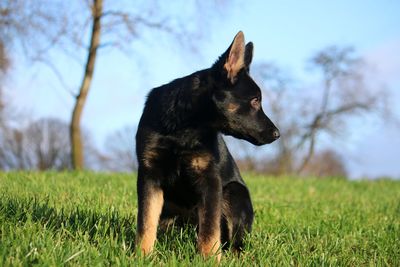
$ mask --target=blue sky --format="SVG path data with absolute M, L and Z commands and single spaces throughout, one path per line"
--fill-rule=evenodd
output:
M 91 131 L 96 142 L 101 145 L 106 135 L 119 128 L 137 123 L 142 110 L 145 96 L 151 88 L 165 83 L 203 68 L 209 67 L 227 47 L 238 30 L 243 30 L 247 41 L 253 41 L 255 45 L 255 55 L 254 62 L 274 61 L 297 78 L 308 79 L 304 63 L 313 53 L 329 45 L 351 45 L 376 68 L 376 79 L 386 84 L 392 94 L 392 104 L 398 116 L 400 115 L 400 15 L 400 1 L 375 1 L 237 1 L 231 6 L 230 1 L 220 1 L 219 11 L 209 18 L 207 9 L 197 11 L 196 19 L 201 22 L 201 38 L 195 40 L 197 52 L 193 53 L 189 48 L 177 44 L 176 40 L 168 38 L 160 40 L 157 33 L 145 32 L 143 39 L 133 43 L 130 53 L 123 53 L 116 51 L 104 51 L 100 53 L 93 83 L 84 112 L 82 124 Z M 400 131 L 395 126 L 373 120 L 365 120 L 351 130 L 346 145 L 339 141 L 333 145 L 339 146 L 353 177 L 388 175 L 400 177 L 400 168 L 397 154 L 400 149 Z M 68 121 L 72 109 L 73 99 L 61 85 L 50 70 L 41 64 L 27 64 L 22 57 L 17 59 L 12 74 L 7 84 L 7 93 L 15 105 L 33 117 L 55 116 Z M 77 90 L 81 77 L 82 67 L 59 51 L 53 51 L 52 55 L 70 90 Z

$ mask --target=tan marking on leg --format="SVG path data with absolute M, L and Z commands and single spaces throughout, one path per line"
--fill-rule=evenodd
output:
M 199 230 L 198 243 L 199 250 L 201 255 L 206 258 L 212 256 L 216 256 L 218 263 L 221 259 L 221 232 L 220 225 L 221 215 L 220 211 L 219 213 L 214 219 L 212 223 L 212 234 L 206 236 L 203 234 L 204 230 L 201 226 L 205 223 L 199 220 Z M 199 219 L 203 220 L 207 219 L 201 211 L 199 211 Z
M 198 155 L 192 158 L 191 161 L 191 167 L 198 173 L 199 173 L 205 170 L 209 165 L 211 161 L 211 156 L 208 154 L 201 154 L 203 155 Z
M 161 189 L 157 189 L 152 192 L 150 198 L 149 196 L 148 205 L 144 209 L 144 226 L 143 224 L 144 229 L 142 237 L 138 240 L 140 244 L 141 250 L 145 255 L 149 254 L 153 249 L 154 243 L 156 239 L 157 232 L 157 228 L 162 209 L 163 203 L 163 193 Z
M 221 253 L 220 246 L 221 248 L 220 237 L 220 230 L 216 230 L 213 234 L 213 235 L 204 240 L 200 239 L 199 238 L 198 244 L 201 255 L 206 258 L 214 255 L 217 257 L 218 263 L 221 259 Z
M 229 102 L 227 109 L 227 110 L 229 113 L 233 113 L 237 111 L 238 110 L 240 106 L 238 104 L 230 103 Z

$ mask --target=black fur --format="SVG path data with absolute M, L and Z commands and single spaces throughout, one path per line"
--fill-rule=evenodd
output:
M 139 207 L 137 240 L 141 241 L 146 234 L 146 226 L 148 222 L 143 213 L 151 199 L 152 190 L 143 188 L 152 188 L 163 192 L 163 201 L 161 219 L 174 218 L 199 224 L 199 245 L 202 252 L 203 241 L 207 243 L 213 234 L 220 233 L 221 244 L 230 245 L 237 250 L 241 250 L 243 237 L 245 233 L 250 231 L 253 220 L 253 210 L 249 193 L 236 165 L 222 138 L 221 133 L 244 139 L 256 145 L 271 143 L 279 137 L 279 131 L 263 112 L 261 105 L 261 90 L 248 74 L 253 53 L 253 44 L 249 43 L 241 51 L 240 32 L 226 52 L 210 68 L 199 71 L 152 90 L 148 96 L 136 135 L 137 157 L 139 162 L 138 179 L 138 198 Z M 245 64 L 238 69 L 233 68 L 230 79 L 226 65 L 233 50 L 232 46 L 237 49 Z M 237 63 L 233 55 L 232 62 Z

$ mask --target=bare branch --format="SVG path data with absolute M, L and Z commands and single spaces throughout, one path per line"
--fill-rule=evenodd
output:
M 41 60 L 40 62 L 47 66 L 54 74 L 60 83 L 61 85 L 71 96 L 75 98 L 76 97 L 76 93 L 67 85 L 63 77 L 63 76 L 54 64 L 48 60 Z

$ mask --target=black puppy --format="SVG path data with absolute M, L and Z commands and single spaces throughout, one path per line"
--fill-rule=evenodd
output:
M 252 60 L 253 45 L 250 41 L 245 47 L 244 34 L 239 32 L 228 49 L 211 68 L 199 71 L 152 90 L 148 96 L 136 135 L 136 150 L 139 163 L 137 186 L 138 198 L 138 220 L 136 241 L 144 255 L 152 251 L 160 219 L 178 217 L 193 221 L 198 225 L 198 244 L 200 253 L 206 257 L 218 252 L 221 244 L 231 245 L 235 250 L 240 250 L 245 232 L 250 232 L 253 220 L 253 210 L 249 192 L 239 172 L 237 167 L 222 138 L 221 133 L 246 140 L 257 146 L 270 143 L 279 138 L 279 131 L 261 109 L 261 90 L 249 75 L 249 66 Z M 220 253 L 216 256 L 220 259 Z

